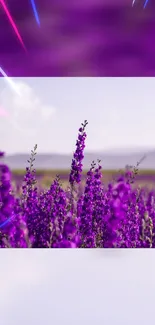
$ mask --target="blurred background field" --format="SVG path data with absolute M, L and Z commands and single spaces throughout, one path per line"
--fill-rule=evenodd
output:
M 64 189 L 69 185 L 68 181 L 69 177 L 69 170 L 43 170 L 40 169 L 36 170 L 36 174 L 38 183 L 41 187 L 46 188 L 48 188 L 58 174 L 60 177 L 60 181 Z M 133 186 L 138 186 L 151 188 L 155 188 L 155 170 L 142 170 L 141 168 L 135 178 L 135 181 Z M 124 170 L 122 169 L 120 170 L 103 170 L 102 175 L 103 175 L 102 180 L 106 186 L 109 182 L 110 182 L 117 178 Z M 17 169 L 19 170 L 12 170 L 12 182 L 18 186 L 21 186 L 24 178 L 25 172 L 25 170 L 21 170 Z M 85 182 L 87 170 L 83 171 L 82 181 L 83 179 L 82 184 L 86 183 Z
M 155 76 L 155 63 L 154 61 L 155 49 L 153 40 L 155 31 L 155 17 L 154 13 L 155 5 L 155 1 L 149 0 L 145 10 L 143 9 L 145 0 L 135 0 L 134 6 L 132 6 L 132 0 L 80 0 L 76 1 L 62 0 L 37 0 L 36 2 L 40 23 L 40 28 L 38 28 L 32 9 L 28 1 L 10 0 L 7 1 L 10 11 L 18 27 L 29 55 L 25 57 L 25 52 L 20 49 L 20 44 L 13 33 L 3 8 L 1 11 L 1 25 L 0 34 L 1 44 L 0 59 L 1 65 L 6 68 L 10 76 L 40 77 L 59 76 L 67 76 L 71 77 L 86 76 L 96 77 L 107 76 L 117 76 L 121 77 L 134 76 Z

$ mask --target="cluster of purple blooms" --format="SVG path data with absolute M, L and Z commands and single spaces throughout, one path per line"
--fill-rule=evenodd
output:
M 81 182 L 82 171 L 86 134 L 85 130 L 88 122 L 84 121 L 79 131 L 75 152 L 72 160 L 71 169 L 69 177 L 69 186 L 67 190 L 63 189 L 58 175 L 48 189 L 40 190 L 37 186 L 36 173 L 33 165 L 35 158 L 37 146 L 32 150 L 28 168 L 27 168 L 22 187 L 20 192 L 15 191 L 11 182 L 11 173 L 8 167 L 4 164 L 0 164 L 0 247 L 3 248 L 11 247 L 16 248 L 124 248 L 155 248 L 155 191 L 142 188 L 135 188 L 131 185 L 138 170 L 137 168 L 126 168 L 123 174 L 106 186 L 102 180 L 102 169 L 99 159 L 96 163 L 92 162 L 90 169 L 87 173 L 86 182 L 83 191 L 79 190 Z M 4 152 L 0 152 L 0 157 L 4 156 Z

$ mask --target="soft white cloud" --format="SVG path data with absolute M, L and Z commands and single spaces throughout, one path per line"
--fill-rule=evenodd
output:
M 14 79 L 22 93 L 21 98 L 12 90 L 8 84 L 3 93 L 0 92 L 0 106 L 1 110 L 0 123 L 0 137 L 2 140 L 1 148 L 8 153 L 23 152 L 30 152 L 36 142 L 38 145 L 38 152 L 49 152 L 70 153 L 74 148 L 78 128 L 84 119 L 88 119 L 86 150 L 91 151 L 113 150 L 133 148 L 141 147 L 145 147 L 149 150 L 154 147 L 155 130 L 154 126 L 155 112 L 155 97 L 154 86 L 155 80 L 150 78 L 22 78 L 19 83 L 17 79 Z M 0 89 L 4 88 L 5 81 L 4 78 L 0 78 Z M 9 113 L 10 117 L 4 116 L 3 109 Z M 57 109 L 56 114 L 54 114 L 53 104 Z
M 55 112 L 55 108 L 44 104 L 38 94 L 36 94 L 32 88 L 24 82 L 14 82 L 17 88 L 17 92 L 11 88 L 9 84 L 0 94 L 0 105 L 4 111 L 8 114 L 8 120 L 13 128 L 19 131 L 20 133 L 24 133 L 28 136 L 33 136 L 37 131 L 41 130 L 43 124 L 53 117 L 53 115 Z

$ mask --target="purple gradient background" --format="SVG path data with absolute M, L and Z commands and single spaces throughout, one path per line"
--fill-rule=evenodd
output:
M 23 76 L 27 77 L 38 76 L 124 76 L 155 76 L 155 43 L 154 39 L 155 31 L 155 0 L 150 0 L 145 10 L 143 8 L 144 1 L 138 0 L 133 8 L 132 1 L 128 0 L 35 0 L 39 15 L 41 24 L 40 28 L 36 23 L 29 0 L 7 0 L 6 2 L 21 34 L 28 51 L 27 55 L 22 48 L 0 4 L 0 66 L 11 76 Z

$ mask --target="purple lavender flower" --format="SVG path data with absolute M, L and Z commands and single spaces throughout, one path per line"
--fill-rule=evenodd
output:
M 10 247 L 19 248 L 80 248 L 84 247 L 89 248 L 93 248 L 97 247 L 104 248 L 116 247 L 121 248 L 155 248 L 155 190 L 151 191 L 145 188 L 134 188 L 132 184 L 138 171 L 137 165 L 131 170 L 127 167 L 125 174 L 122 174 L 117 180 L 105 186 L 102 180 L 102 169 L 99 160 L 97 165 L 93 162 L 90 169 L 87 173 L 85 187 L 82 183 L 82 161 L 84 157 L 84 152 L 86 135 L 85 130 L 88 121 L 85 121 L 80 129 L 72 162 L 71 171 L 69 177 L 70 191 L 63 190 L 60 178 L 57 176 L 48 189 L 39 188 L 36 178 L 36 172 L 32 165 L 35 159 L 37 146 L 32 150 L 31 155 L 22 186 L 18 191 L 13 190 L 10 169 L 4 164 L 0 164 L 0 248 Z M 0 158 L 4 156 L 4 152 L 0 152 Z
M 84 151 L 85 146 L 85 142 L 86 136 L 85 129 L 88 123 L 86 120 L 84 122 L 79 130 L 78 141 L 77 139 L 76 146 L 76 150 L 73 156 L 72 162 L 70 175 L 69 177 L 69 181 L 72 187 L 74 184 L 75 183 L 80 183 L 81 179 L 82 167 L 82 161 L 84 157 L 83 151 Z
M 83 202 L 82 207 L 80 219 L 80 230 L 81 236 L 82 246 L 87 248 L 90 247 L 95 247 L 95 241 L 93 229 L 93 196 L 94 176 L 94 170 L 95 166 L 94 162 L 93 162 L 90 169 L 87 174 L 86 184 L 83 198 Z

